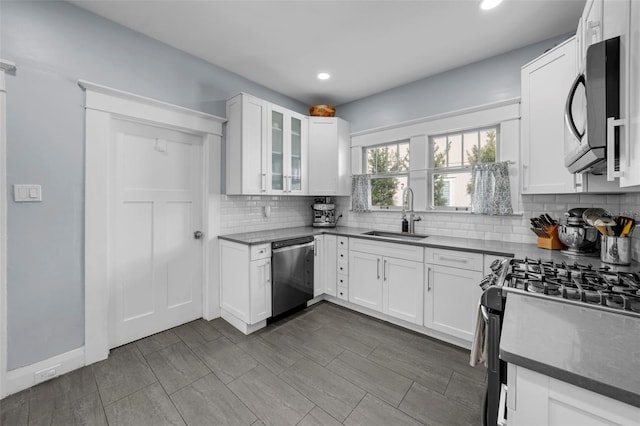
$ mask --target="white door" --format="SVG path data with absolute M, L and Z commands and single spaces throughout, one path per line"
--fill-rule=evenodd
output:
M 201 137 L 168 129 L 128 122 L 117 122 L 112 140 L 114 188 L 111 192 L 113 202 L 113 266 L 110 293 L 110 347 L 118 346 L 201 317 L 202 313 L 202 266 L 203 258 L 202 239 L 196 239 L 195 233 L 202 229 L 202 193 L 203 147 Z
M 383 258 L 383 312 L 394 317 L 408 321 L 419 325 L 423 325 L 423 289 L 424 291 L 423 278 L 424 268 L 422 263 L 387 257 Z

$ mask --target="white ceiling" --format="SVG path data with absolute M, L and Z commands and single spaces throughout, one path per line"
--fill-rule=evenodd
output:
M 338 105 L 553 37 L 575 31 L 585 0 L 506 0 L 494 10 L 484 11 L 479 8 L 479 0 L 374 1 L 370 0 L 337 1 L 301 0 L 278 1 L 270 0 L 199 1 L 185 0 L 70 0 L 76 5 L 175 47 L 309 105 L 323 103 Z M 317 81 L 316 74 L 321 71 L 331 72 L 332 78 L 326 81 Z

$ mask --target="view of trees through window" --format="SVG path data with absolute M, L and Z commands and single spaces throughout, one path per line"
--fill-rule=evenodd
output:
M 465 208 L 470 206 L 471 182 L 470 166 L 479 163 L 489 163 L 496 162 L 497 128 L 493 127 L 437 136 L 432 138 L 433 150 L 432 162 L 434 169 L 432 176 L 432 183 L 433 205 L 437 207 L 460 207 Z
M 378 207 L 402 206 L 402 193 L 404 189 L 408 184 L 409 156 L 409 141 L 402 141 L 375 147 L 367 148 L 365 152 L 365 157 L 367 173 L 371 175 L 371 205 Z

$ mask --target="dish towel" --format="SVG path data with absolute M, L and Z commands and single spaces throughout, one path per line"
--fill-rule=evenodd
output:
M 476 326 L 470 353 L 470 365 L 474 367 L 480 363 L 484 363 L 487 367 L 487 349 L 488 339 L 486 339 L 485 331 L 486 327 L 485 321 L 482 313 L 480 304 L 478 304 Z

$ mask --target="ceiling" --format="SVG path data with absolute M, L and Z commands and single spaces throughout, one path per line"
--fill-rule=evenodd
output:
M 585 0 L 506 0 L 494 10 L 484 11 L 479 8 L 479 0 L 372 1 L 300 0 L 279 1 L 269 0 L 196 1 L 190 0 L 70 0 L 76 5 L 156 39 L 309 105 L 323 103 L 338 105 L 563 34 L 575 31 Z M 332 77 L 324 82 L 315 76 L 322 71 L 329 72 Z

